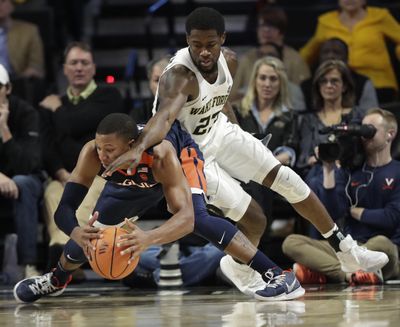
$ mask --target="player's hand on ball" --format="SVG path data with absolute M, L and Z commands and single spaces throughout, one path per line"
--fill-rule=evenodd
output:
M 127 246 L 129 247 L 121 251 L 121 255 L 128 254 L 132 253 L 133 255 L 131 261 L 138 257 L 151 243 L 150 240 L 149 232 L 143 231 L 136 225 L 129 220 L 130 219 L 125 218 L 125 224 L 123 228 L 129 231 L 129 233 L 124 235 L 120 235 L 118 240 L 117 247 L 122 247 Z
M 89 240 L 95 239 L 99 239 L 103 237 L 101 233 L 102 233 L 102 228 L 93 227 L 93 223 L 97 220 L 99 214 L 97 210 L 89 220 L 87 225 L 75 227 L 72 232 L 70 236 L 84 251 L 86 257 L 89 258 L 90 256 L 90 248 L 95 251 L 95 249 Z

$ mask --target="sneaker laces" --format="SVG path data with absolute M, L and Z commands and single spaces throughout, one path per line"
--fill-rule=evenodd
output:
M 282 285 L 285 283 L 286 277 L 285 273 L 283 273 L 280 275 L 278 275 L 274 276 L 273 272 L 270 268 L 265 274 L 265 275 L 269 280 L 267 283 L 267 287 L 277 288 L 277 287 Z
M 51 278 L 52 274 L 48 273 L 38 278 L 35 278 L 35 283 L 30 285 L 29 286 L 29 287 L 34 294 L 37 295 L 39 294 L 44 295 L 52 293 L 60 289 L 51 283 Z

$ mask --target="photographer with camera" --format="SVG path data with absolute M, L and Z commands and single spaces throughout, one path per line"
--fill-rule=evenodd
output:
M 354 86 L 350 71 L 347 65 L 343 62 L 339 60 L 326 60 L 319 66 L 314 75 L 312 90 L 313 107 L 308 109 L 308 113 L 299 116 L 299 125 L 300 149 L 296 166 L 299 172 L 302 176 L 306 176 L 309 171 L 317 162 L 315 154 L 315 148 L 320 144 L 329 142 L 328 135 L 321 134 L 320 131 L 333 125 L 342 124 L 349 124 L 361 121 L 363 114 L 362 110 L 354 106 Z
M 358 128 L 341 127 L 343 134 L 357 134 L 363 146 L 365 159 L 361 166 L 351 169 L 342 166 L 338 160 L 322 161 L 322 170 L 310 179 L 310 186 L 318 196 L 338 225 L 342 221 L 345 232 L 350 233 L 358 242 L 363 244 L 367 249 L 385 252 L 389 258 L 389 262 L 382 268 L 383 278 L 381 272 L 367 272 L 359 271 L 352 274 L 344 273 L 340 268 L 340 264 L 325 240 L 316 240 L 306 236 L 293 234 L 286 238 L 283 245 L 283 252 L 296 262 L 294 268 L 297 277 L 301 283 L 341 282 L 347 281 L 353 284 L 378 284 L 388 279 L 395 278 L 399 275 L 400 217 L 400 162 L 392 159 L 391 152 L 391 144 L 396 135 L 398 127 L 395 116 L 390 112 L 379 108 L 369 110 Z M 377 130 L 373 134 L 370 124 Z

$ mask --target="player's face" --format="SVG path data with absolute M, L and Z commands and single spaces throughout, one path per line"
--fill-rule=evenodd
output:
M 217 71 L 217 64 L 221 49 L 221 47 L 225 40 L 225 32 L 221 37 L 217 34 L 216 30 L 198 30 L 194 29 L 187 37 L 187 42 L 189 46 L 192 59 L 194 63 L 201 72 L 206 73 L 211 73 Z
M 256 89 L 257 95 L 259 100 L 268 101 L 272 101 L 278 96 L 280 89 L 280 77 L 276 72 L 273 67 L 264 64 L 259 67 L 256 78 Z
M 319 87 L 322 98 L 326 101 L 330 101 L 330 102 L 339 100 L 339 98 L 341 102 L 342 93 L 343 95 L 344 89 L 343 82 L 341 74 L 337 69 L 333 69 L 325 74 L 319 81 Z
M 95 142 L 97 153 L 103 167 L 107 167 L 116 159 L 121 155 L 129 150 L 131 141 L 129 141 L 113 132 L 112 134 L 96 134 Z
M 388 135 L 386 125 L 384 120 L 382 116 L 378 114 L 372 114 L 364 117 L 361 124 L 370 124 L 374 126 L 377 130 L 373 138 L 369 139 L 362 139 L 365 151 L 370 156 L 375 154 L 387 146 L 389 146 L 389 143 L 387 143 Z
M 70 85 L 75 88 L 82 89 L 86 87 L 93 78 L 95 74 L 95 63 L 94 65 L 92 54 L 77 47 L 70 50 L 66 58 L 64 66 L 64 73 Z

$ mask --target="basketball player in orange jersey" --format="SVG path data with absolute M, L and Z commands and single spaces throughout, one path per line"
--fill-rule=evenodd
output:
M 151 245 L 159 245 L 172 242 L 192 232 L 203 237 L 225 252 L 230 254 L 242 263 L 250 263 L 259 275 L 270 276 L 271 261 L 262 253 L 232 224 L 226 220 L 209 215 L 207 211 L 204 196 L 206 185 L 203 169 L 204 160 L 201 153 L 189 134 L 183 131 L 178 123 L 174 124 L 165 138 L 161 143 L 144 151 L 135 170 L 129 174 L 126 169 L 119 169 L 111 177 L 107 177 L 107 181 L 95 207 L 93 216 L 86 226 L 79 226 L 75 213 L 88 191 L 95 177 L 103 172 L 104 168 L 119 156 L 129 150 L 132 143 L 138 136 L 138 130 L 134 121 L 126 114 L 115 113 L 105 117 L 98 126 L 95 139 L 87 143 L 81 151 L 78 161 L 66 186 L 58 208 L 55 214 L 55 221 L 59 228 L 71 238 L 65 246 L 64 251 L 55 269 L 45 275 L 24 279 L 14 286 L 14 295 L 17 301 L 26 303 L 33 302 L 44 296 L 56 296 L 61 294 L 71 279 L 71 273 L 87 261 L 91 246 L 90 239 L 101 238 L 101 227 L 126 224 L 133 232 L 120 237 L 120 246 L 129 246 L 123 253 L 134 253 L 134 257 L 139 256 L 141 252 Z M 147 210 L 159 202 L 165 196 L 169 209 L 174 215 L 162 225 L 152 230 L 144 231 L 129 221 L 126 217 L 140 216 Z M 304 295 L 304 290 L 296 280 L 291 286 L 297 291 L 280 298 L 285 300 Z M 248 278 L 253 278 L 251 273 Z
M 186 19 L 186 39 L 189 46 L 179 50 L 171 60 L 160 79 L 156 98 L 154 102 L 156 111 L 128 152 L 107 168 L 105 175 L 110 174 L 121 164 L 131 163 L 132 167 L 136 166 L 144 150 L 164 139 L 176 118 L 198 145 L 205 157 L 205 173 L 207 181 L 207 195 L 211 204 L 221 209 L 225 216 L 237 222 L 239 228 L 256 247 L 265 229 L 266 219 L 261 208 L 241 187 L 237 180 L 247 183 L 251 180 L 270 188 L 287 199 L 299 214 L 309 220 L 329 242 L 334 249 L 340 262 L 343 271 L 354 272 L 360 269 L 370 271 L 379 269 L 389 261 L 386 254 L 359 247 L 350 235 L 345 236 L 338 228 L 316 196 L 299 176 L 289 167 L 283 166 L 261 142 L 235 124 L 229 122 L 225 113 L 230 114 L 230 107 L 227 102 L 232 85 L 232 75 L 236 68 L 237 63 L 233 53 L 222 48 L 226 37 L 224 19 L 219 12 L 211 8 L 203 7 L 194 10 Z M 259 281 L 248 278 L 254 266 L 254 260 L 247 265 L 239 264 L 229 256 L 224 256 L 221 260 L 221 270 L 243 292 L 252 291 L 257 299 L 286 299 L 298 297 L 302 292 L 293 272 L 285 271 L 272 262 L 267 276 L 254 275 Z

